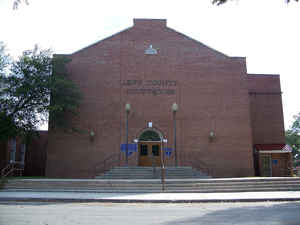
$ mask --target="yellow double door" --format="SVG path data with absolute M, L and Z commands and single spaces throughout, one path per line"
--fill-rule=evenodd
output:
M 139 145 L 139 166 L 150 167 L 155 166 L 157 167 L 161 165 L 161 142 L 140 142 Z

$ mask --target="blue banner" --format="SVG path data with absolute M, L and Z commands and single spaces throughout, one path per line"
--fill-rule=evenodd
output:
M 173 149 L 171 148 L 166 148 L 168 147 L 162 149 L 164 150 L 166 156 L 169 156 L 167 157 L 171 156 Z
M 169 157 L 170 155 L 171 157 L 172 152 L 171 151 L 167 151 L 166 150 L 165 155 Z
M 137 152 L 137 144 L 128 144 L 128 155 L 131 155 L 132 152 Z M 121 152 L 126 152 L 126 144 L 121 144 L 120 148 L 121 150 Z

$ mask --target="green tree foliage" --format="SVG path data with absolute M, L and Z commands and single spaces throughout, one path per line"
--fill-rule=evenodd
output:
M 225 3 L 229 1 L 229 0 L 212 0 L 212 3 L 218 5 L 224 4 Z M 286 3 L 288 3 L 292 1 L 294 1 L 298 2 L 300 0 L 285 0 Z M 235 0 L 235 1 L 239 1 L 237 0 Z M 232 2 L 233 0 L 231 0 Z
M 67 127 L 66 123 L 61 121 L 65 114 L 76 114 L 78 108 L 80 97 L 79 89 L 67 77 L 65 66 L 68 61 L 65 57 L 52 57 L 51 50 L 42 50 L 36 47 L 32 50 L 24 51 L 22 55 L 18 60 L 11 63 L 8 74 L 1 74 L 0 81 L 4 87 L 0 92 L 0 139 L 6 139 L 10 137 L 20 136 L 25 137 L 34 133 L 41 124 L 47 122 L 49 113 L 53 119 L 52 127 Z
M 287 130 L 285 134 L 286 138 L 286 143 L 290 145 L 292 148 L 294 160 L 294 166 L 300 166 L 300 113 L 294 117 L 295 119 L 291 128 L 292 129 Z
M 6 55 L 6 49 L 4 43 L 0 41 L 0 75 L 4 75 L 5 71 L 6 67 L 7 68 L 11 61 L 10 57 L 7 53 Z M 1 85 L 0 87 L 1 89 Z

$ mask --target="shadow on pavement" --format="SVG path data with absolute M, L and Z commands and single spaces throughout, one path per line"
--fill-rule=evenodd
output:
M 209 213 L 203 216 L 195 217 L 192 218 L 173 221 L 170 221 L 166 223 L 162 223 L 161 225 L 183 225 L 181 224 L 190 225 L 230 225 L 293 225 L 300 225 L 300 202 L 293 202 L 289 203 L 285 203 L 273 205 L 244 207 L 233 207 L 228 209 L 216 211 L 213 213 Z

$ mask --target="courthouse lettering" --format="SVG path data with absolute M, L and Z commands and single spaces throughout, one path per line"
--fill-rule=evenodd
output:
M 177 81 L 175 80 L 123 80 L 122 82 L 121 80 L 121 85 L 127 87 L 131 87 L 127 89 L 127 94 L 140 94 L 144 95 L 148 94 L 157 95 L 174 95 L 175 93 L 175 89 L 171 89 L 172 87 L 176 87 L 177 85 Z

